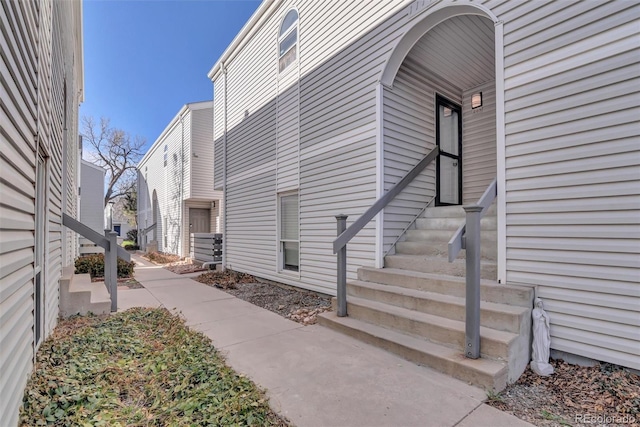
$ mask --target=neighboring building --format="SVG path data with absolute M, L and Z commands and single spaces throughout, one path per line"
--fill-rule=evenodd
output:
M 0 135 L 0 426 L 17 426 L 18 413 L 27 379 L 32 370 L 35 352 L 57 324 L 59 310 L 59 285 L 64 268 L 72 264 L 77 250 L 77 236 L 62 225 L 62 213 L 78 218 L 78 194 L 80 159 L 78 128 L 78 107 L 83 98 L 82 7 L 80 1 L 41 0 L 36 2 L 11 1 L 3 2 L 0 11 L 2 50 L 0 69 L 1 80 Z
M 98 233 L 103 234 L 105 229 L 104 216 L 104 197 L 105 169 L 99 166 L 85 160 L 81 160 L 80 211 L 80 221 Z M 104 249 L 96 245 L 86 238 L 79 237 L 80 249 L 80 254 L 95 253 L 103 253 Z
M 156 228 L 148 233 L 139 232 L 139 242 L 147 241 L 157 246 L 157 250 L 182 256 L 189 256 L 190 233 L 216 233 L 220 228 L 218 211 L 220 206 L 221 192 L 213 190 L 213 167 L 214 161 L 212 135 L 213 119 L 212 101 L 186 104 L 177 114 L 154 143 L 137 166 L 138 216 L 138 230 L 144 230 L 156 223 Z
M 336 293 L 335 215 L 347 214 L 352 223 L 438 144 L 441 156 L 353 239 L 348 248 L 348 274 L 352 301 L 353 325 L 342 323 L 343 330 L 356 328 L 357 320 L 394 318 L 401 309 L 381 303 L 383 291 L 433 277 L 433 273 L 464 276 L 464 263 L 457 271 L 436 255 L 455 231 L 447 221 L 463 212 L 457 206 L 477 201 L 494 177 L 498 179 L 493 221 L 488 231 L 484 276 L 522 290 L 534 288 L 551 317 L 552 349 L 640 369 L 640 108 L 640 39 L 638 35 L 639 3 L 622 1 L 601 2 L 441 1 L 318 2 L 311 0 L 265 0 L 208 74 L 214 84 L 215 189 L 223 192 L 224 266 L 272 280 L 330 294 Z M 510 381 L 526 367 L 528 343 L 524 338 L 512 371 Z M 376 304 L 354 303 L 365 294 L 363 281 L 376 275 L 380 281 L 366 286 Z M 392 348 L 382 332 L 373 341 Z M 452 356 L 448 371 L 461 369 Z M 416 306 L 403 295 L 395 300 Z M 420 214 L 414 230 L 405 231 Z M 375 335 L 362 329 L 359 337 Z M 420 292 L 414 299 L 431 299 Z M 440 301 L 430 307 L 445 307 Z

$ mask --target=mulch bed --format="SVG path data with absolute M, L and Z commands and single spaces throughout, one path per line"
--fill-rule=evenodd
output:
M 239 298 L 302 324 L 309 325 L 316 323 L 318 314 L 331 309 L 331 297 L 313 292 L 271 282 L 261 281 L 248 274 L 227 270 L 223 272 L 210 272 L 197 276 L 194 280 L 222 290 Z
M 552 360 L 555 371 L 551 376 L 545 377 L 538 376 L 528 368 L 520 378 L 498 395 L 490 395 L 487 404 L 514 415 L 537 426 L 577 426 L 581 425 L 614 426 L 640 426 L 640 377 L 616 365 L 604 363 L 591 367 L 584 367 L 569 364 L 561 360 Z

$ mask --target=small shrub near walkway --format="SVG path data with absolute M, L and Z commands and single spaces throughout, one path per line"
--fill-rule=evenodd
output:
M 144 309 L 140 308 L 106 317 L 77 317 L 62 321 L 48 340 L 44 342 L 38 352 L 34 372 L 25 391 L 20 419 L 21 426 L 55 425 L 94 426 L 135 426 L 266 425 L 287 426 L 285 422 L 270 410 L 264 395 L 250 380 L 227 367 L 207 338 L 186 328 L 182 320 L 163 309 Z
M 104 258 L 104 254 L 92 254 L 90 255 L 81 256 L 75 259 L 75 274 L 90 274 L 91 278 L 100 277 L 104 277 L 105 262 Z M 117 272 L 118 278 L 128 278 L 133 276 L 135 263 L 134 261 L 127 262 L 121 258 L 117 258 Z

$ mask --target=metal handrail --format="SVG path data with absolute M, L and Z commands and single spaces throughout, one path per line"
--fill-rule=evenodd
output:
M 450 263 L 456 259 L 461 249 L 465 249 L 465 239 L 466 223 L 463 223 L 457 230 L 449 241 L 448 244 L 448 259 Z M 476 204 L 482 208 L 481 214 L 481 218 L 483 217 L 497 195 L 497 179 L 494 178 Z
M 388 250 L 386 251 L 384 256 L 386 257 L 405 234 L 421 216 L 430 205 L 435 200 L 435 196 L 432 197 L 424 206 L 417 215 L 415 215 L 411 222 L 405 227 L 395 240 Z
M 105 285 L 110 295 L 111 303 L 111 312 L 117 312 L 117 258 L 119 257 L 129 262 L 131 258 L 129 253 L 117 244 L 117 233 L 111 230 L 105 230 L 105 235 L 103 236 L 89 227 L 83 224 L 65 213 L 63 213 L 62 220 L 64 226 L 83 236 L 85 238 L 91 241 L 105 250 L 104 258 L 105 262 L 104 275 L 105 273 Z
M 347 229 L 346 225 L 347 215 L 336 215 L 338 236 L 333 243 L 333 252 L 337 254 L 337 315 L 343 317 L 347 315 L 346 302 L 346 245 L 361 229 L 383 209 L 423 171 L 439 154 L 439 149 L 437 146 L 430 152 L 397 183 L 379 199 L 356 220 Z
M 465 344 L 464 351 L 467 358 L 477 359 L 480 355 L 480 299 L 481 263 L 481 219 L 497 196 L 497 180 L 495 177 L 476 204 L 464 206 L 466 214 L 465 222 L 456 232 L 448 244 L 449 262 L 453 262 L 462 248 L 466 249 L 466 279 L 465 303 L 466 307 L 465 320 Z

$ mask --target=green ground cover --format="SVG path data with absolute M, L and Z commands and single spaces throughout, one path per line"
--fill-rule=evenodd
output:
M 189 330 L 181 319 L 164 309 L 143 309 L 139 308 L 105 317 L 77 317 L 61 321 L 51 337 L 42 344 L 38 352 L 34 372 L 25 391 L 19 425 L 137 426 L 266 425 L 284 426 L 288 425 L 270 410 L 264 394 L 248 379 L 229 368 L 204 335 Z

